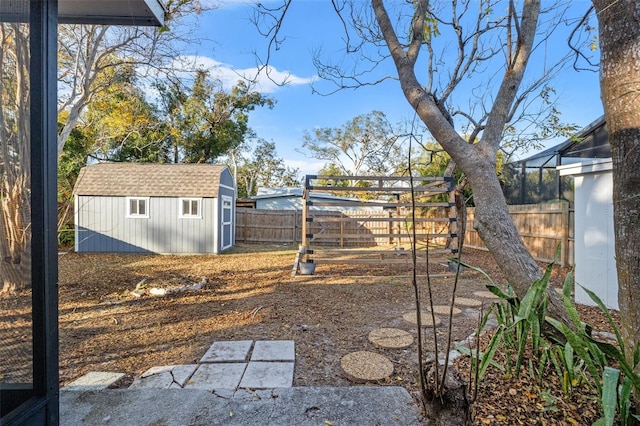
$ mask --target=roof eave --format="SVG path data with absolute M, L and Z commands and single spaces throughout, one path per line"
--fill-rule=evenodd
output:
M 111 25 L 148 26 L 160 26 L 164 25 L 166 9 L 160 0 L 127 0 L 125 7 L 121 1 L 69 0 L 59 0 L 58 5 L 58 17 L 59 23 L 68 24 L 88 24 Z

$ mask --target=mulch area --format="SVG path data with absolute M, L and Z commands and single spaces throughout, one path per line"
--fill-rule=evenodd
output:
M 349 386 L 354 384 L 341 373 L 340 359 L 348 353 L 365 350 L 384 355 L 395 365 L 393 375 L 374 384 L 403 386 L 419 401 L 416 343 L 406 349 L 387 349 L 375 347 L 366 339 L 370 331 L 382 327 L 396 327 L 416 335 L 416 330 L 401 318 L 408 312 L 415 311 L 414 292 L 408 268 L 395 265 L 318 265 L 314 276 L 290 277 L 295 251 L 294 247 L 245 245 L 218 256 L 96 255 L 69 253 L 59 257 L 60 385 L 64 385 L 90 371 L 124 372 L 128 377 L 118 386 L 125 387 L 137 376 L 152 366 L 196 363 L 215 340 L 294 340 L 296 345 L 295 386 Z M 593 421 L 596 404 L 591 393 L 579 391 L 574 399 L 566 399 L 554 381 L 540 385 L 525 371 L 517 377 L 506 377 L 490 368 L 474 406 L 475 424 L 568 424 L 589 424 Z M 0 341 L 15 341 L 15 325 L 19 325 L 23 341 L 29 314 L 26 310 L 29 292 L 25 291 L 17 296 L 0 300 Z M 451 324 L 445 316 L 441 327 L 424 332 L 426 351 L 433 351 L 434 339 L 443 349 L 450 328 L 453 342 L 465 339 L 474 332 L 478 318 L 472 315 L 458 315 Z M 498 284 L 505 280 L 489 253 L 466 249 L 464 261 L 484 269 Z M 467 271 L 459 282 L 457 296 L 474 298 L 474 292 L 485 289 L 486 281 L 477 272 Z M 207 283 L 199 290 L 179 291 L 163 296 L 134 296 L 130 293 L 144 278 L 147 288 L 173 289 L 200 283 L 204 277 Z M 430 285 L 434 304 L 446 304 L 450 300 L 453 278 L 432 279 Z M 595 308 L 579 307 L 583 319 L 598 330 L 608 330 L 608 324 Z M 552 285 L 560 286 L 568 270 L 555 268 Z M 426 304 L 429 287 L 425 278 L 419 278 L 419 287 Z M 464 376 L 469 374 L 463 358 L 457 365 Z M 6 363 L 16 363 L 19 359 L 4 359 L 3 371 L 9 371 Z

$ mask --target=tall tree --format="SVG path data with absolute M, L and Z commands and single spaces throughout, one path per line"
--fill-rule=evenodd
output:
M 310 132 L 305 132 L 303 139 L 303 148 L 314 158 L 327 162 L 340 170 L 342 175 L 390 175 L 395 173 L 403 162 L 399 137 L 387 119 L 384 113 L 379 111 L 373 111 L 367 114 L 357 116 L 339 128 L 317 128 Z
M 601 54 L 600 71 L 601 94 L 611 144 L 613 175 L 613 192 L 616 264 L 618 276 L 618 299 L 622 320 L 622 331 L 625 341 L 628 359 L 632 359 L 634 345 L 640 344 L 640 179 L 638 173 L 640 166 L 640 0 L 593 0 L 599 24 L 599 35 Z
M 294 187 L 299 185 L 298 169 L 293 169 L 285 165 L 284 160 L 278 156 L 274 141 L 269 142 L 263 139 L 258 139 L 254 148 L 246 157 L 240 158 L 240 162 L 236 160 L 235 166 L 237 166 L 236 178 L 238 197 L 247 197 L 256 195 L 258 187 L 276 188 L 279 187 Z M 232 169 L 235 164 L 231 164 Z
M 196 72 L 192 88 L 185 88 L 180 85 L 169 83 L 159 85 L 163 112 L 170 127 L 168 133 L 173 145 L 173 162 L 209 162 L 237 147 L 247 138 L 253 135 L 248 125 L 249 112 L 260 106 L 273 107 L 274 101 L 249 87 L 245 82 L 239 81 L 230 92 L 225 91 L 219 82 L 210 81 L 208 71 L 200 70 Z
M 145 73 L 151 76 L 175 76 L 186 69 L 195 70 L 195 65 L 174 61 L 181 55 L 180 44 L 187 41 L 194 43 L 192 30 L 185 27 L 184 17 L 200 13 L 212 9 L 209 2 L 197 0 L 170 0 L 165 3 L 167 25 L 160 28 L 121 26 L 89 25 L 59 25 L 58 76 L 59 93 L 58 112 L 60 117 L 65 112 L 58 134 L 58 155 L 62 153 L 64 145 L 72 131 L 78 124 L 84 112 L 96 94 L 106 90 L 110 87 L 109 75 L 117 78 L 118 73 L 111 70 L 124 66 L 133 67 L 140 73 Z
M 166 124 L 162 122 L 155 107 L 146 100 L 143 91 L 138 84 L 135 69 L 132 65 L 123 65 L 105 72 L 97 78 L 96 83 L 101 84 L 104 79 L 111 83 L 103 90 L 95 94 L 82 117 L 82 132 L 92 143 L 86 155 L 98 160 L 144 162 L 167 162 L 169 158 L 169 147 L 165 138 Z M 60 121 L 65 122 L 63 114 Z
M 506 128 L 531 115 L 532 98 L 541 94 L 549 80 L 562 66 L 562 60 L 550 62 L 537 76 L 530 76 L 524 85 L 525 72 L 536 47 L 544 46 L 544 40 L 535 40 L 538 33 L 548 38 L 562 19 L 554 4 L 545 11 L 549 13 L 541 25 L 541 0 L 510 1 L 464 0 L 449 2 L 434 2 L 427 0 L 404 2 L 373 0 L 367 2 L 334 0 L 332 4 L 343 25 L 346 51 L 357 59 L 347 66 L 345 58 L 340 58 L 333 63 L 317 59 L 320 75 L 334 83 L 337 89 L 356 87 L 397 78 L 403 95 L 434 138 L 452 158 L 465 175 L 472 188 L 476 208 L 474 226 L 521 298 L 533 282 L 541 276 L 541 270 L 522 242 L 509 214 L 496 171 L 497 156 Z M 281 8 L 261 8 L 275 19 L 262 21 L 265 25 L 282 24 L 291 1 L 284 0 Z M 558 295 L 550 292 L 550 311 L 559 316 L 563 310 Z M 273 46 L 282 48 L 282 25 L 278 25 Z M 385 74 L 383 69 L 388 60 L 394 64 L 395 75 Z M 551 112 L 544 109 L 538 111 L 544 116 Z M 365 81 L 366 71 L 372 77 Z

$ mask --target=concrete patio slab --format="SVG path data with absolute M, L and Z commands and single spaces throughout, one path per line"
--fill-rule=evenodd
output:
M 256 341 L 254 347 L 251 358 L 251 361 L 295 361 L 295 346 L 294 341 L 288 340 L 276 340 L 274 341 Z
M 174 365 L 153 367 L 143 373 L 140 377 L 136 379 L 130 387 L 133 388 L 166 388 L 175 387 L 179 388 L 184 386 L 187 381 L 199 366 L 196 364 L 188 364 L 186 365 Z
M 125 373 L 107 372 L 90 372 L 66 385 L 65 389 L 72 390 L 82 390 L 82 391 L 106 389 L 113 384 L 124 377 Z
M 404 388 L 389 386 L 354 386 L 349 387 L 287 388 L 272 390 L 270 396 L 263 393 L 249 400 L 244 392 L 241 398 L 224 398 L 203 390 L 191 389 L 120 389 L 83 392 L 62 390 L 60 397 L 60 425 L 123 425 L 134 424 L 140 426 L 163 425 L 300 425 L 304 426 L 328 424 L 339 425 L 420 425 L 420 410 Z
M 239 386 L 242 388 L 261 389 L 291 387 L 293 382 L 294 362 L 256 362 L 252 361 L 248 365 Z
M 217 363 L 213 364 L 201 364 L 193 374 L 188 382 L 184 385 L 184 389 L 201 389 L 211 391 L 215 389 L 236 389 L 238 386 L 245 370 L 247 364 L 243 363 Z
M 245 362 L 253 342 L 252 340 L 244 340 L 242 341 L 224 341 L 214 342 L 201 359 L 200 363 L 223 362 Z

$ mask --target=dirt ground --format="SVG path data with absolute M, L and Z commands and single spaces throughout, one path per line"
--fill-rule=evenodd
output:
M 296 250 L 292 247 L 244 245 L 218 256 L 94 255 L 69 253 L 59 256 L 60 382 L 62 386 L 90 371 L 125 372 L 128 378 L 117 386 L 126 387 L 138 375 L 153 366 L 196 363 L 214 341 L 233 340 L 285 339 L 295 341 L 296 355 L 294 386 L 351 386 L 340 370 L 340 359 L 349 352 L 366 350 L 385 355 L 393 362 L 395 370 L 392 376 L 375 384 L 404 386 L 418 401 L 418 384 L 416 343 L 404 350 L 375 348 L 366 337 L 377 327 L 396 327 L 416 334 L 415 327 L 402 320 L 402 315 L 415 310 L 414 292 L 408 268 L 400 266 L 366 265 L 318 265 L 314 276 L 290 277 Z M 495 385 L 500 375 L 495 372 L 476 404 L 476 424 L 512 424 L 501 417 L 524 419 L 522 424 L 563 424 L 569 417 L 581 424 L 591 423 L 596 404 L 588 393 L 578 401 L 556 402 L 549 405 L 543 397 L 550 390 L 528 387 L 525 378 L 504 386 Z M 4 325 L 25 325 L 27 291 L 20 296 L 0 301 Z M 487 252 L 467 250 L 463 260 L 486 271 L 498 283 L 506 282 Z M 473 292 L 485 289 L 486 281 L 478 272 L 467 271 L 459 281 L 456 297 L 477 298 Z M 207 283 L 199 290 L 181 291 L 162 296 L 134 296 L 130 293 L 144 278 L 147 287 L 170 289 L 200 283 L 205 277 Z M 453 342 L 464 339 L 474 332 L 478 318 L 474 315 L 458 315 L 451 325 Z M 438 278 L 431 281 L 434 304 L 447 304 L 451 296 L 454 278 Z M 597 329 L 606 329 L 606 322 L 594 309 L 580 307 L 583 318 Z M 444 345 L 449 324 L 446 317 L 441 316 L 444 324 L 436 329 L 440 347 Z M 567 269 L 556 268 L 552 284 L 560 286 Z M 433 331 L 426 329 L 426 344 L 429 351 L 433 350 Z M 426 279 L 420 278 L 420 289 L 426 302 L 428 292 Z M 520 404 L 519 414 L 508 414 Z M 588 411 L 583 404 L 592 404 Z

